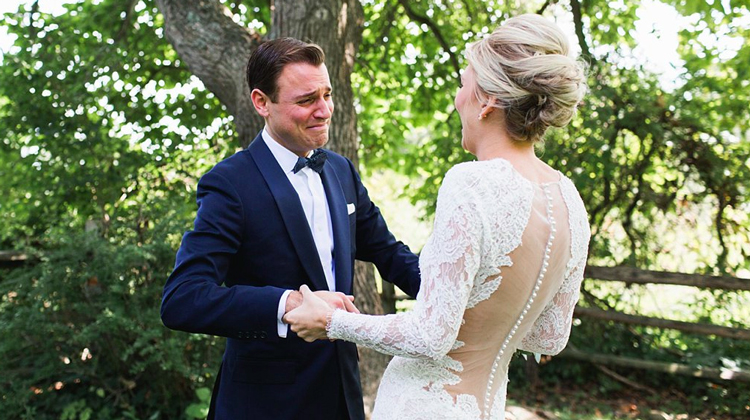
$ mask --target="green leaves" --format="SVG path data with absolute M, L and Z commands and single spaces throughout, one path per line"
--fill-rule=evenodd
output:
M 159 27 L 158 12 L 151 1 L 127 2 L 105 1 L 68 4 L 69 13 L 56 16 L 40 13 L 20 13 L 5 19 L 8 31 L 19 36 L 14 49 L 3 57 L 3 65 L 0 69 L 0 138 L 0 162 L 5 163 L 0 171 L 4 186 L 0 217 L 13 222 L 0 229 L 0 241 L 4 248 L 18 247 L 44 234 L 61 219 L 67 219 L 79 230 L 87 219 L 97 220 L 105 235 L 113 217 L 130 218 L 135 225 L 143 223 L 151 200 L 168 195 L 177 201 L 193 201 L 192 193 L 183 186 L 205 171 L 215 159 L 228 151 L 233 134 L 231 123 L 222 106 L 181 63 Z
M 157 11 L 151 1 L 127 2 L 104 1 L 68 4 L 69 12 L 58 16 L 22 13 L 4 19 L 9 31 L 19 36 L 13 51 L 3 56 L 0 80 L 0 182 L 3 186 L 0 201 L 0 249 L 25 249 L 38 255 L 39 264 L 0 274 L 0 334 L 13 338 L 0 342 L 0 363 L 3 374 L 1 411 L 8 417 L 42 419 L 179 418 L 195 387 L 209 386 L 220 356 L 216 339 L 169 332 L 160 322 L 158 311 L 162 286 L 172 267 L 175 251 L 195 212 L 194 193 L 197 177 L 234 148 L 230 146 L 234 135 L 230 120 L 219 102 L 183 67 L 160 31 Z
M 148 418 L 155 410 L 170 418 L 177 418 L 192 393 L 191 384 L 204 384 L 213 374 L 221 352 L 213 337 L 188 335 L 169 331 L 161 325 L 158 309 L 163 282 L 171 268 L 175 244 L 160 235 L 142 244 L 116 243 L 89 233 L 51 238 L 39 252 L 41 262 L 30 268 L 6 273 L 0 283 L 0 332 L 5 339 L 0 344 L 0 368 L 4 371 L 3 412 L 14 419 L 22 414 L 24 405 L 38 408 L 38 419 L 55 418 L 55 412 L 64 418 L 113 418 L 132 413 L 134 418 Z
M 747 249 L 730 244 L 749 236 L 748 225 L 725 216 L 748 202 L 744 187 L 750 175 L 747 135 L 750 85 L 746 76 L 750 54 L 747 30 L 748 5 L 739 1 L 726 8 L 726 2 L 672 1 L 679 13 L 690 17 L 693 24 L 682 32 L 680 51 L 686 68 L 670 86 L 662 86 L 657 75 L 649 71 L 644 58 L 636 55 L 635 23 L 648 11 L 649 4 L 638 2 L 583 2 L 579 21 L 567 4 L 547 3 L 543 13 L 571 31 L 580 26 L 585 50 L 592 53 L 589 71 L 589 91 L 576 118 L 566 130 L 550 131 L 539 156 L 574 180 L 589 210 L 594 233 L 592 256 L 598 262 L 653 265 L 664 247 L 650 225 L 659 220 L 681 218 L 688 205 L 695 211 L 709 204 L 719 213 L 713 221 L 702 221 L 704 230 L 713 230 L 718 242 L 707 244 L 691 257 L 700 263 L 691 269 L 735 272 L 748 267 Z M 390 168 L 413 177 L 419 186 L 407 192 L 415 201 L 426 201 L 430 210 L 444 173 L 456 163 L 473 158 L 460 148 L 461 126 L 452 104 L 459 80 L 453 61 L 463 67 L 465 45 L 495 28 L 505 17 L 540 9 L 543 2 L 514 8 L 512 1 L 501 4 L 485 1 L 365 1 L 366 25 L 353 83 L 358 100 L 358 123 L 362 140 L 361 155 L 367 169 Z
M 185 413 L 188 418 L 198 418 L 203 419 L 208 415 L 210 403 L 211 394 L 211 390 L 208 388 L 198 388 L 195 392 L 199 402 L 191 404 L 186 408 Z

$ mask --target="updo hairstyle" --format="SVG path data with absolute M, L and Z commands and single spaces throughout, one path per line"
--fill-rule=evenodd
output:
M 508 20 L 487 37 L 470 45 L 467 50 L 467 58 L 475 73 L 477 85 L 474 92 L 480 104 L 488 104 L 491 97 L 496 99 L 495 106 L 504 111 L 507 130 L 514 141 L 539 142 L 549 126 L 562 127 L 567 125 L 575 114 L 577 106 L 586 91 L 585 77 L 583 65 L 569 54 L 569 46 L 566 36 L 556 24 L 538 15 L 526 14 Z

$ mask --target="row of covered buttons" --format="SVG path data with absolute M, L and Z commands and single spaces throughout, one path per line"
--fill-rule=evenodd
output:
M 264 339 L 268 336 L 267 335 L 265 331 L 254 331 L 250 332 L 242 331 L 238 333 L 238 338 L 241 339 Z

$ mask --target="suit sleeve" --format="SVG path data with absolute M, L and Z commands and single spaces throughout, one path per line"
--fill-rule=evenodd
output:
M 357 194 L 356 215 L 356 259 L 374 263 L 383 279 L 394 284 L 414 299 L 418 293 L 420 285 L 419 258 L 406 245 L 396 239 L 390 231 L 378 208 L 370 199 L 368 193 L 355 169 L 353 164 L 349 162 Z
M 238 195 L 228 180 L 213 171 L 205 175 L 198 184 L 197 193 L 198 210 L 193 231 L 185 234 L 176 258 L 175 269 L 166 282 L 162 299 L 161 316 L 164 324 L 169 328 L 188 332 L 209 334 L 241 339 L 277 337 L 277 307 L 284 289 L 269 286 L 257 287 L 244 285 L 222 286 L 226 278 L 231 260 L 238 251 L 242 241 L 242 228 L 245 215 Z

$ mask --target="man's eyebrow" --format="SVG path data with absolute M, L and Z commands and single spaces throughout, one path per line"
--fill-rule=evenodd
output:
M 295 95 L 295 99 L 305 99 L 317 95 L 318 91 L 317 89 L 311 91 L 300 94 L 296 96 Z M 329 86 L 327 86 L 324 90 L 325 93 L 330 93 L 333 89 Z
M 317 93 L 317 90 L 313 90 L 315 91 L 311 91 L 300 94 L 296 96 L 295 95 L 295 99 L 302 99 L 307 98 L 313 96 Z

